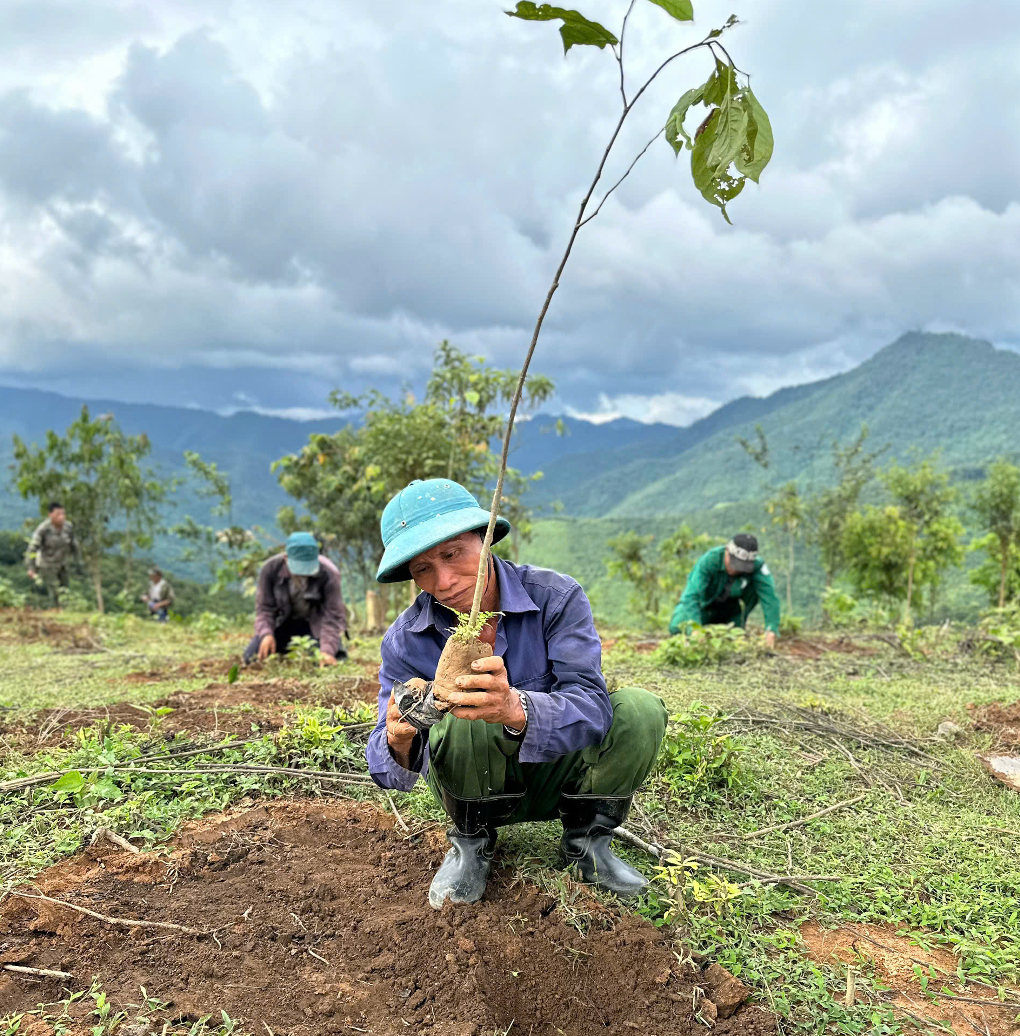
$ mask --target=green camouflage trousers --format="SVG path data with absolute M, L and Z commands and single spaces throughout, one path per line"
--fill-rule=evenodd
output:
M 69 587 L 69 573 L 67 565 L 58 567 L 40 567 L 37 571 L 48 592 L 50 606 L 54 608 L 60 608 L 60 591 Z
M 468 799 L 523 791 L 523 801 L 507 823 L 556 819 L 560 793 L 611 796 L 630 796 L 638 789 L 654 765 L 667 723 L 667 709 L 659 697 L 639 687 L 624 687 L 610 694 L 614 720 L 603 742 L 545 763 L 520 763 L 519 742 L 506 738 L 500 725 L 448 716 L 430 729 L 430 766 L 426 782 L 442 806 L 441 785 L 458 798 Z

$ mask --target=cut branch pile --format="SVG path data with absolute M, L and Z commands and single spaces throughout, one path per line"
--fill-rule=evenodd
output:
M 681 865 L 692 861 L 701 865 L 746 876 L 762 884 L 778 884 L 810 896 L 817 896 L 817 891 L 809 887 L 805 882 L 841 881 L 841 876 L 799 875 L 778 875 L 756 869 L 742 863 L 687 849 L 675 844 L 658 844 L 645 841 L 626 828 L 620 827 L 614 831 L 614 836 L 640 849 L 664 863 Z
M 866 730 L 816 710 L 780 701 L 766 701 L 761 706 L 742 703 L 733 708 L 728 718 L 728 724 L 753 728 L 771 728 L 789 732 L 813 735 L 838 743 L 847 742 L 860 746 L 906 756 L 922 762 L 931 769 L 945 770 L 945 763 L 918 747 L 918 743 L 902 736 L 887 728 L 877 726 Z

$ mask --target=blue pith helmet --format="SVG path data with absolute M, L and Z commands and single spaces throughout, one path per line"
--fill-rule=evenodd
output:
M 292 575 L 313 576 L 318 574 L 320 568 L 318 543 L 313 535 L 307 532 L 295 532 L 290 535 L 286 542 L 287 566 Z
M 408 564 L 413 558 L 447 540 L 466 532 L 486 528 L 490 515 L 463 486 L 450 479 L 414 480 L 390 500 L 381 517 L 381 533 L 385 550 L 376 577 L 379 583 L 401 582 L 411 579 Z M 511 526 L 507 519 L 498 517 L 494 528 L 493 543 L 498 542 L 510 532 Z

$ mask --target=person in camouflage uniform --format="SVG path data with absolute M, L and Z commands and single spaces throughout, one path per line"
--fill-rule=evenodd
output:
M 174 590 L 159 568 L 149 569 L 149 585 L 147 589 L 141 596 L 142 601 L 145 602 L 152 617 L 158 621 L 164 623 L 168 621 L 168 610 L 174 600 Z
M 39 524 L 32 535 L 25 557 L 25 562 L 30 578 L 35 579 L 37 574 L 43 581 L 48 592 L 50 606 L 60 608 L 60 592 L 69 586 L 69 564 L 72 553 L 80 565 L 81 553 L 71 522 L 67 520 L 64 506 L 58 502 L 51 502 L 48 517 Z

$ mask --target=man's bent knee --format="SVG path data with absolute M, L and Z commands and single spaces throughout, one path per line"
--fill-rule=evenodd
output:
M 518 745 L 504 736 L 501 726 L 480 721 L 448 716 L 430 730 L 430 777 L 457 797 L 474 798 L 520 790 L 513 780 L 508 781 L 509 759 L 517 753 Z
M 617 738 L 637 736 L 642 739 L 654 737 L 656 750 L 664 735 L 668 718 L 668 714 L 664 703 L 660 697 L 642 688 L 636 687 L 624 687 L 610 694 L 610 699 L 613 709 L 613 720 L 610 733 Z

